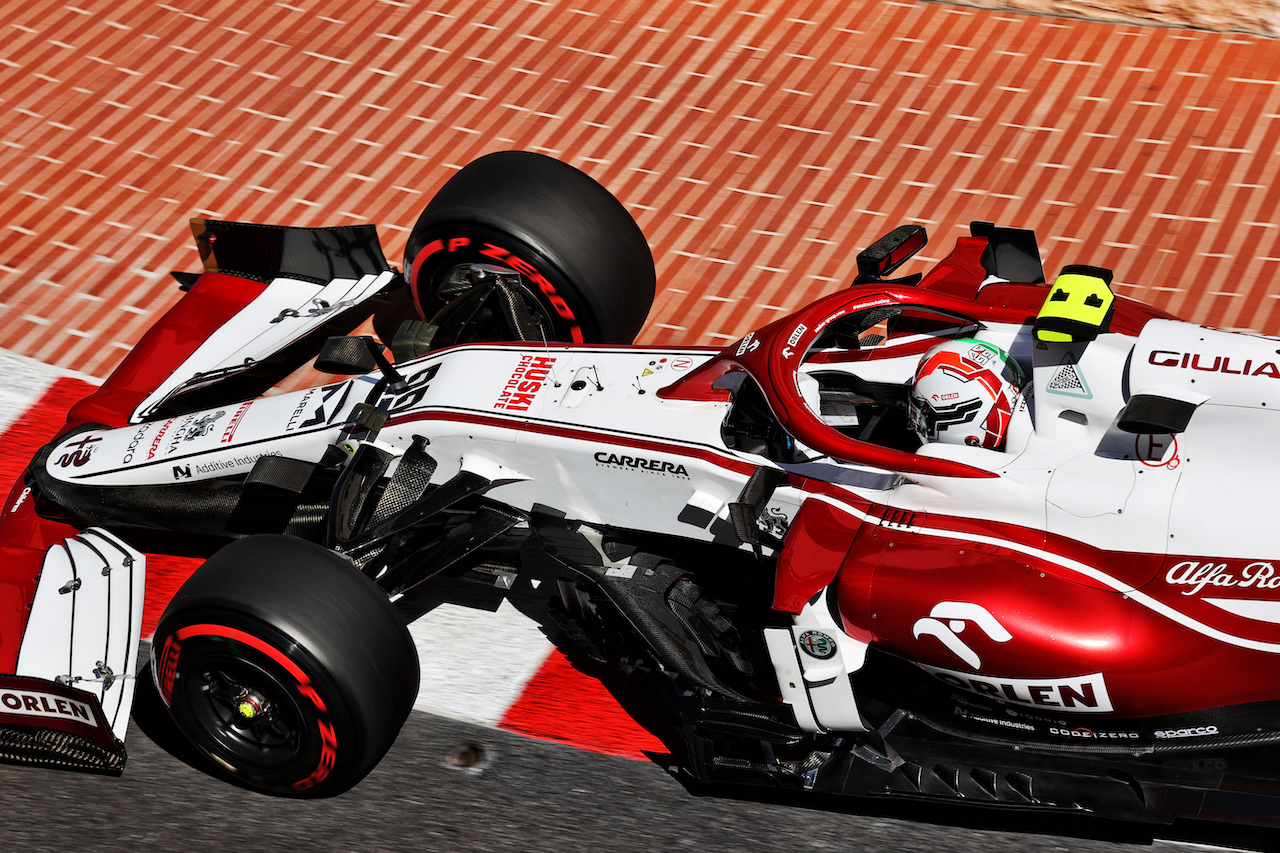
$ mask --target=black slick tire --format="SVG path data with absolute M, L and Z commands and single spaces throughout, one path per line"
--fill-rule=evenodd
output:
M 632 342 L 647 317 L 656 292 L 653 257 L 641 231 L 623 205 L 598 183 L 576 168 L 550 157 L 526 151 L 501 151 L 476 159 L 451 178 L 428 204 L 412 230 L 406 248 L 405 273 L 420 313 L 428 320 L 442 306 L 441 289 L 449 271 L 470 264 L 496 265 L 519 271 L 551 323 L 550 341 L 623 344 Z
M 287 536 L 259 535 L 235 541 L 215 554 L 182 586 L 159 621 L 152 647 L 152 669 L 158 692 L 183 735 L 223 774 L 248 787 L 290 797 L 321 797 L 340 793 L 363 779 L 389 749 L 412 708 L 420 676 L 415 648 L 402 619 L 381 591 L 341 556 L 320 546 Z

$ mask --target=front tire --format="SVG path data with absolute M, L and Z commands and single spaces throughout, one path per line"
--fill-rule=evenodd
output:
M 506 267 L 522 274 L 530 309 L 540 320 L 548 340 L 594 343 L 631 343 L 645 321 L 654 299 L 656 279 L 652 255 L 641 231 L 623 205 L 602 186 L 581 171 L 551 157 L 524 151 L 503 151 L 477 158 L 452 177 L 428 204 L 412 230 L 406 247 L 405 270 L 411 292 L 423 319 L 429 319 L 466 286 L 463 272 L 472 264 Z
M 417 655 L 405 625 L 383 593 L 340 555 L 317 545 L 285 536 L 255 536 L 233 542 L 214 555 L 182 586 L 160 620 L 152 645 L 152 668 L 158 691 L 179 729 L 216 768 L 241 784 L 270 793 L 295 797 L 324 797 L 345 791 L 366 776 L 388 750 L 412 708 L 419 677 Z

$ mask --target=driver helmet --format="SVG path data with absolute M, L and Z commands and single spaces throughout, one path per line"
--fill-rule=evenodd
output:
M 939 344 L 924 354 L 916 370 L 909 399 L 909 414 L 912 427 L 922 442 L 942 442 L 997 449 L 1002 445 L 1024 381 L 1020 367 L 1000 348 L 985 342 L 964 338 Z

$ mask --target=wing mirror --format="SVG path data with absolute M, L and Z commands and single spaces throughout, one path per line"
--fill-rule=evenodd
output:
M 861 284 L 877 282 L 894 271 L 923 248 L 927 243 L 927 232 L 923 226 L 916 224 L 906 224 L 896 228 L 888 234 L 883 236 L 857 255 L 858 275 L 854 283 Z M 915 281 L 897 282 L 914 284 L 919 281 L 920 276 L 915 276 Z

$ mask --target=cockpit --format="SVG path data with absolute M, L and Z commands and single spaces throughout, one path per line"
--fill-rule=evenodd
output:
M 839 317 L 826 325 L 796 360 L 792 380 L 808 414 L 841 437 L 913 454 L 921 444 L 908 419 L 908 398 L 914 373 L 922 355 L 938 342 L 974 334 L 980 325 L 965 318 L 915 310 L 908 306 L 878 307 Z M 727 373 L 719 386 L 733 390 L 733 404 L 721 428 L 724 441 L 732 448 L 764 455 L 776 462 L 787 464 L 803 461 L 804 445 L 787 433 L 774 414 L 758 381 L 745 372 Z
M 894 470 L 949 468 L 949 462 L 919 456 L 921 442 L 909 419 L 909 396 L 920 357 L 940 342 L 989 333 L 987 324 L 964 313 L 974 307 L 946 295 L 915 290 L 881 291 L 856 289 L 824 299 L 797 316 L 761 330 L 732 350 L 713 386 L 731 392 L 732 404 L 721 428 L 725 445 L 744 452 L 757 453 L 785 466 L 821 458 Z
M 1106 269 L 1068 265 L 1052 285 L 1045 284 L 1032 232 L 973 222 L 971 236 L 959 238 L 955 249 L 925 276 L 884 277 L 924 245 L 923 228 L 903 225 L 859 255 L 859 275 L 853 287 L 823 298 L 796 313 L 749 334 L 660 394 L 673 399 L 732 401 L 721 430 L 726 446 L 789 465 L 814 459 L 888 472 L 968 478 L 995 477 L 1008 463 L 1008 453 L 1021 451 L 1046 420 L 1045 436 L 1052 440 L 1057 423 L 1081 419 L 1082 404 L 1091 423 L 1099 415 L 1103 431 L 1127 402 L 1119 385 L 1100 399 L 1062 385 L 1064 375 L 1080 377 L 1077 358 L 1098 362 L 1097 375 L 1124 373 L 1128 366 L 1111 364 L 1122 341 L 1089 345 L 1103 330 L 1133 335 L 1160 312 L 1126 300 L 1119 314 Z M 974 363 L 1006 381 L 1004 400 L 984 410 L 945 388 L 928 391 L 934 418 L 921 418 L 922 356 L 950 350 L 955 373 L 969 380 L 981 372 L 964 373 Z M 1049 411 L 1032 410 L 1031 380 L 1040 371 Z M 955 424 L 966 424 L 942 441 L 929 432 Z M 1120 430 L 1140 427 L 1135 417 L 1124 416 Z
M 783 464 L 798 453 L 822 455 L 837 462 L 899 472 L 965 477 L 994 477 L 990 470 L 925 452 L 908 418 L 909 392 L 921 356 L 939 342 L 976 336 L 1008 351 L 1038 309 L 1022 302 L 1044 300 L 1042 276 L 1031 233 L 974 223 L 974 236 L 959 239 L 956 250 L 925 277 L 885 278 L 924 245 L 923 229 L 913 225 L 896 229 L 859 255 L 856 286 L 821 299 L 796 314 L 749 334 L 703 370 L 700 379 L 735 391 L 734 404 L 722 428 L 726 443 L 736 448 L 764 447 L 771 458 Z M 982 289 L 991 281 L 1007 281 L 1001 270 L 1033 285 L 992 286 L 990 299 Z M 691 377 L 686 389 L 670 389 L 675 397 L 697 388 L 699 378 Z M 770 425 L 766 410 L 777 423 Z M 731 376 L 741 370 L 747 377 Z

